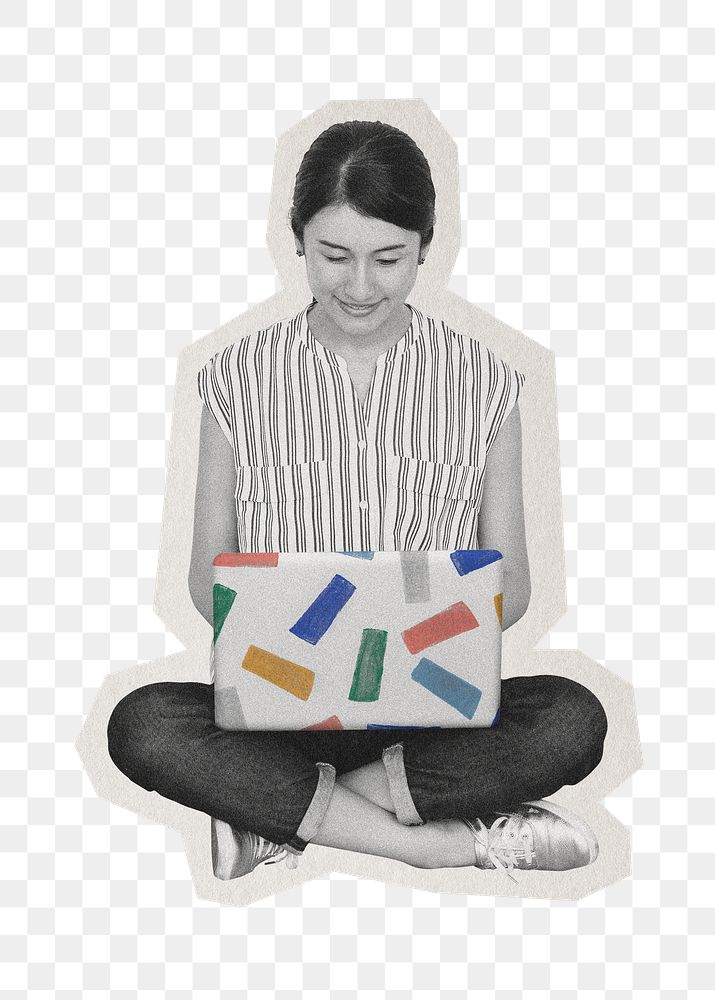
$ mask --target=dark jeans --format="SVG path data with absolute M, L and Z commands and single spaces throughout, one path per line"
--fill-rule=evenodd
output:
M 553 794 L 565 784 L 576 784 L 596 767 L 602 756 L 607 720 L 600 702 L 588 689 L 571 680 L 553 675 L 509 678 L 502 682 L 500 722 L 491 728 L 360 730 L 263 731 L 223 730 L 214 723 L 214 686 L 200 683 L 155 683 L 136 689 L 117 703 L 108 723 L 108 747 L 111 758 L 123 773 L 140 786 L 299 852 L 316 833 L 327 809 L 335 777 L 375 761 L 384 761 L 398 821 L 408 824 L 459 817 L 474 819 Z

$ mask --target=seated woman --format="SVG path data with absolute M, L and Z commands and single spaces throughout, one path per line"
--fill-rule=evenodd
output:
M 332 125 L 311 144 L 297 175 L 291 218 L 297 253 L 304 257 L 313 300 L 295 316 L 242 338 L 214 356 L 199 372 L 198 387 L 203 402 L 190 589 L 197 610 L 212 624 L 211 560 L 219 551 L 330 551 L 494 548 L 504 555 L 504 629 L 524 615 L 531 594 L 521 484 L 521 428 L 517 401 L 525 379 L 477 341 L 410 306 L 406 301 L 433 237 L 435 193 L 426 158 L 408 134 L 378 121 Z M 487 729 L 256 732 L 219 729 L 215 722 L 212 684 L 158 682 L 133 691 L 116 706 L 108 725 L 109 753 L 118 767 L 139 785 L 214 817 L 216 874 L 223 879 L 244 875 L 263 862 L 301 853 L 311 843 L 395 859 L 422 868 L 465 866 L 562 870 L 590 864 L 598 854 L 597 838 L 581 820 L 542 798 L 583 779 L 600 762 L 607 725 L 599 700 L 584 686 L 556 675 L 504 679 L 499 723 Z M 334 472 L 331 490 L 317 490 L 301 505 L 291 495 L 268 504 L 234 499 L 240 467 L 307 463 L 320 455 Z M 477 468 L 471 497 L 456 499 L 419 493 L 419 471 L 434 463 Z M 414 489 L 395 490 L 387 474 L 389 455 L 409 455 Z

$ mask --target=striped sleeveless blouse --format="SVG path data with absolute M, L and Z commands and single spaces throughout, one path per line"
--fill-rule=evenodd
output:
M 478 548 L 477 527 L 488 454 L 504 421 L 517 400 L 525 378 L 473 338 L 456 332 L 410 305 L 413 320 L 406 334 L 378 358 L 373 380 L 362 406 L 354 389 L 345 359 L 323 346 L 312 334 L 306 316 L 311 303 L 291 318 L 242 337 L 214 355 L 198 372 L 198 393 L 232 446 L 236 470 L 235 498 L 239 551 L 397 551 Z

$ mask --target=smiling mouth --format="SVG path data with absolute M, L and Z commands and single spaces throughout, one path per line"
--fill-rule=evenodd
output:
M 374 308 L 381 303 L 378 302 L 366 304 L 354 304 L 338 299 L 341 305 L 349 309 L 357 311 L 368 311 Z

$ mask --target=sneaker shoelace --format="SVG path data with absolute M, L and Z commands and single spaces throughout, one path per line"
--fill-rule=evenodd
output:
M 484 867 L 484 861 L 488 860 L 495 869 L 503 871 L 512 881 L 517 882 L 511 870 L 520 867 L 519 862 L 524 861 L 529 868 L 536 860 L 533 844 L 533 831 L 528 823 L 513 816 L 507 814 L 499 816 L 488 828 L 479 818 L 474 824 L 468 820 L 463 820 L 474 836 L 476 857 L 479 867 Z
M 254 856 L 256 860 L 256 866 L 263 863 L 267 864 L 275 864 L 286 860 L 286 868 L 293 869 L 298 868 L 299 856 L 284 847 L 276 851 L 276 844 L 254 833 L 255 840 L 254 847 Z
M 265 864 L 274 864 L 285 860 L 287 869 L 297 869 L 299 865 L 299 858 L 300 856 L 284 848 L 280 853 L 273 858 L 265 862 Z

